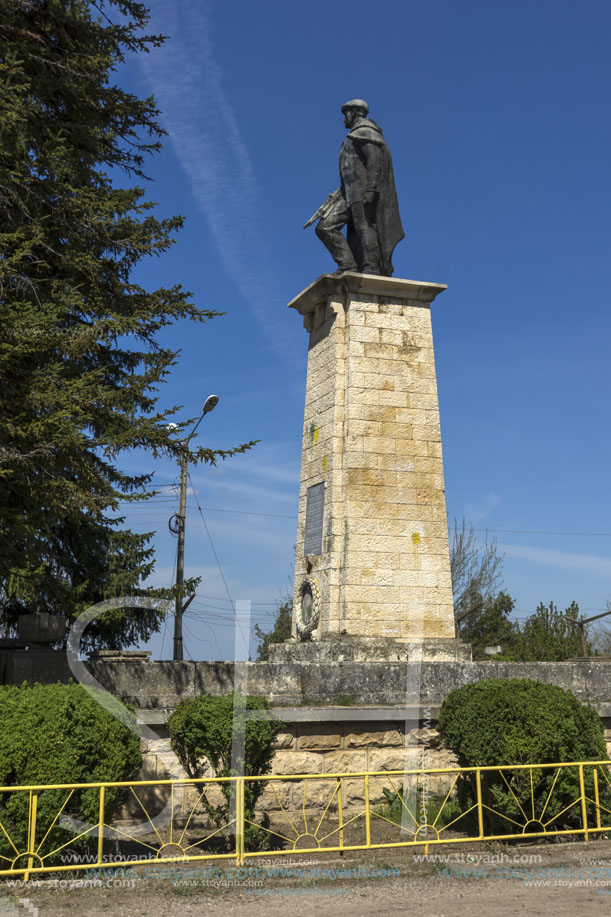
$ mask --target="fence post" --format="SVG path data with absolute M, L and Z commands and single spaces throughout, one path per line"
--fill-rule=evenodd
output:
M 24 875 L 24 882 L 29 881 L 30 874 L 33 864 L 33 859 L 36 830 L 37 809 L 38 791 L 30 791 L 30 801 L 28 827 L 28 840 L 27 844 L 28 862 L 28 870 Z
M 369 784 L 369 774 L 366 774 L 364 779 L 365 809 L 366 839 L 366 845 L 368 849 L 371 844 L 370 817 L 370 807 Z
M 593 769 L 594 793 L 595 797 L 596 813 L 596 824 L 598 829 L 602 828 L 601 827 L 601 822 L 600 807 L 599 792 L 598 779 L 597 766 L 594 766 Z
M 481 785 L 481 772 L 478 767 L 476 770 L 476 782 L 477 804 L 479 839 L 484 838 L 483 815 Z
M 105 795 L 105 787 L 101 785 L 99 796 L 99 814 L 98 835 L 97 858 L 97 865 L 102 864 L 103 860 L 104 821 Z
M 582 819 L 583 823 L 584 838 L 586 842 L 589 842 L 589 833 L 587 817 L 587 812 L 585 792 L 585 785 L 584 780 L 583 765 L 579 764 L 579 777 L 581 800 Z
M 343 821 L 343 814 L 342 791 L 342 779 L 340 776 L 338 779 L 338 791 L 337 795 L 338 799 L 339 834 L 339 845 L 342 849 L 344 844 Z M 343 857 L 343 850 L 341 854 Z
M 236 867 L 240 866 L 241 833 L 241 819 L 240 812 L 239 789 L 239 778 L 235 778 L 232 789 L 234 798 L 235 812 L 234 839 L 235 837 L 235 859 Z
M 240 866 L 244 863 L 245 843 L 244 833 L 245 829 L 245 804 L 244 795 L 245 785 L 244 777 L 236 777 L 234 786 L 235 796 L 235 814 L 236 822 L 235 829 L 236 851 L 236 865 Z

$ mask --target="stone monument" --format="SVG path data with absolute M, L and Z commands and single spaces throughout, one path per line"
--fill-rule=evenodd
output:
M 339 265 L 334 274 L 324 274 L 288 304 L 302 315 L 309 342 L 296 557 L 292 646 L 276 647 L 271 657 L 310 660 L 339 658 L 357 661 L 420 659 L 463 660 L 470 658 L 470 649 L 455 638 L 455 631 L 439 416 L 430 310 L 431 304 L 445 285 L 392 278 L 392 250 L 403 236 L 389 151 L 378 126 L 368 118 L 368 104 L 357 98 L 341 106 L 349 132 L 340 152 L 340 186 L 305 225 L 321 220 L 315 230 Z

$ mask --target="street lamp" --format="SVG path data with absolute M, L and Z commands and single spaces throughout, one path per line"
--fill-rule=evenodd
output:
M 189 435 L 181 442 L 182 452 L 180 459 L 181 476 L 179 513 L 174 515 L 170 520 L 170 530 L 178 534 L 174 634 L 173 661 L 183 661 L 183 640 L 182 617 L 195 595 L 190 596 L 188 600 L 183 603 L 184 561 L 184 544 L 186 513 L 187 474 L 188 454 L 188 445 L 204 416 L 212 411 L 219 401 L 218 395 L 210 395 L 203 404 L 201 415 Z

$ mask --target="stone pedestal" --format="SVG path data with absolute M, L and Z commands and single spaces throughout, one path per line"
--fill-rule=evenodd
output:
M 13 684 L 20 685 L 25 682 L 31 683 L 52 684 L 58 682 L 67 683 L 69 679 L 73 677 L 67 661 L 65 650 L 37 649 L 21 650 L 17 649 L 5 650 L 0 647 L 0 684 Z
M 430 304 L 446 286 L 364 274 L 347 273 L 339 276 L 323 275 L 288 305 L 303 315 L 309 346 L 296 557 L 294 635 L 320 641 L 366 638 L 428 646 L 425 656 L 436 655 L 432 641 L 448 648 L 455 635 L 439 417 L 430 310 Z
M 269 648 L 269 662 L 274 664 L 307 663 L 369 663 L 468 662 L 472 662 L 472 649 L 470 644 L 463 643 L 459 638 L 429 638 L 414 642 L 404 642 L 394 639 L 354 638 L 344 635 L 341 640 L 330 638 L 306 642 L 289 641 L 279 644 L 272 644 Z

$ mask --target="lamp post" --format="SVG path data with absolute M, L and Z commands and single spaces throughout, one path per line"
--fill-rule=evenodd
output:
M 183 603 L 184 561 L 185 525 L 186 517 L 187 470 L 188 460 L 188 445 L 204 416 L 214 409 L 219 399 L 217 395 L 210 395 L 206 400 L 202 408 L 202 413 L 191 432 L 181 443 L 182 451 L 180 462 L 181 475 L 179 513 L 170 519 L 170 530 L 177 532 L 178 537 L 175 610 L 173 656 L 174 661 L 183 661 L 183 638 L 182 619 L 184 613 L 195 596 L 191 595 L 187 601 Z

